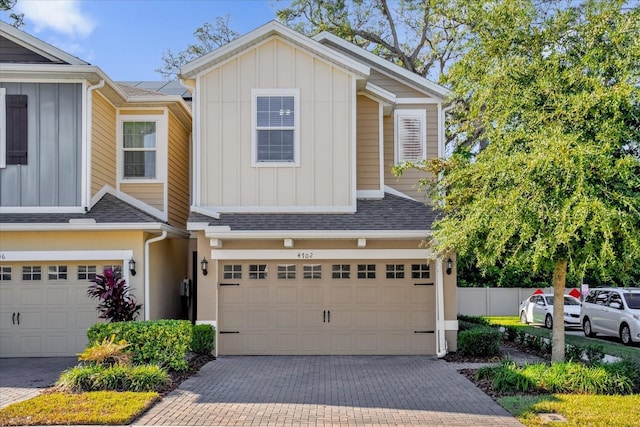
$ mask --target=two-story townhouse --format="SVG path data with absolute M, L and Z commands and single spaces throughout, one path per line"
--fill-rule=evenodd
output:
M 191 250 L 197 260 L 197 321 L 216 325 L 218 354 L 432 354 L 440 356 L 456 348 L 457 308 L 455 254 L 437 254 L 424 244 L 436 215 L 416 186 L 419 175 L 410 172 L 397 179 L 390 170 L 398 162 L 444 155 L 444 114 L 448 90 L 327 33 L 309 38 L 273 21 L 182 67 L 181 79 L 193 94 L 193 198 L 188 227 L 193 236 Z
M 189 168 L 191 117 L 190 108 L 179 95 L 170 96 L 115 83 L 98 68 L 5 23 L 0 21 L 0 357 L 23 356 L 70 356 L 82 351 L 86 344 L 86 329 L 97 321 L 96 301 L 86 297 L 89 280 L 106 267 L 119 267 L 131 288 L 131 292 L 143 306 L 139 319 L 173 318 L 184 315 L 179 285 L 187 275 L 188 234 L 186 228 L 189 211 Z

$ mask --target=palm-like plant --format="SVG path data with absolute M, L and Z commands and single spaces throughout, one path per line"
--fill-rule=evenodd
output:
M 100 301 L 96 309 L 101 313 L 98 317 L 107 319 L 111 322 L 130 321 L 135 320 L 142 305 L 137 303 L 135 297 L 129 293 L 130 288 L 126 282 L 122 277 L 120 269 L 105 268 L 102 275 L 96 275 L 88 289 L 87 295 L 92 298 L 96 298 Z

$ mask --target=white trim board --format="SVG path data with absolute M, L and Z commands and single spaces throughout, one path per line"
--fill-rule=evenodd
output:
M 75 251 L 4 251 L 0 252 L 0 261 L 4 262 L 19 261 L 67 261 L 112 260 L 128 260 L 132 258 L 133 254 L 133 250 L 79 250 Z
M 378 260 L 393 259 L 429 259 L 433 252 L 428 249 L 351 249 L 344 250 L 320 249 L 317 250 L 311 249 L 255 250 L 235 250 L 213 249 L 211 252 L 211 260 L 299 260 L 303 261 L 320 260 L 343 260 L 374 259 Z

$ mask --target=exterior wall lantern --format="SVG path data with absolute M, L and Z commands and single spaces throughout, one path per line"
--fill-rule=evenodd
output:
M 136 269 L 135 271 L 136 261 L 132 258 L 131 258 L 128 263 L 128 265 L 131 275 L 134 276 L 136 275 Z
M 199 263 L 201 264 L 201 269 L 204 276 L 206 276 L 208 273 L 208 261 L 203 256 L 203 260 Z
M 451 258 L 449 257 L 446 262 L 446 273 L 447 275 L 451 275 L 453 266 L 453 262 Z

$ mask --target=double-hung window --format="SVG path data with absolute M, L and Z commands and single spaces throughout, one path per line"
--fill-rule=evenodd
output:
M 396 110 L 394 114 L 395 134 L 395 163 L 408 162 L 414 162 L 426 159 L 426 110 Z
M 299 89 L 252 89 L 252 166 L 299 166 Z
M 157 123 L 154 121 L 130 121 L 122 120 L 123 176 L 126 179 L 157 179 Z

